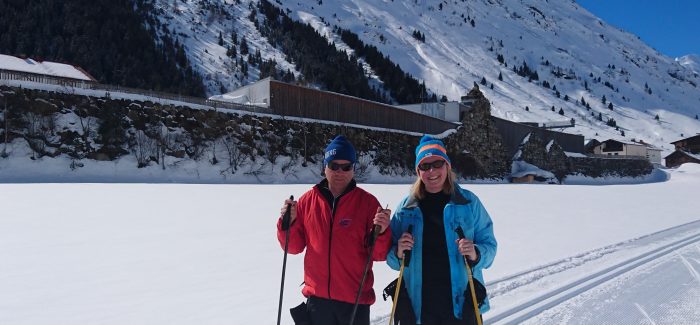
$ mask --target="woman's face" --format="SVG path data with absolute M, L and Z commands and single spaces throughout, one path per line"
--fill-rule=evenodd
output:
M 419 176 L 425 186 L 426 191 L 430 193 L 437 193 L 443 190 L 443 187 L 448 174 L 447 165 L 444 159 L 438 156 L 434 156 L 424 159 L 419 166 L 418 170 L 419 172 Z M 439 168 L 432 165 L 437 161 L 441 161 L 444 163 Z

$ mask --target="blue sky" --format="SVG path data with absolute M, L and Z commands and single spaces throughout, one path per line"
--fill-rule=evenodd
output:
M 689 54 L 700 54 L 700 1 L 696 0 L 576 0 L 577 3 L 609 24 L 639 36 L 646 43 L 660 52 L 671 57 L 677 57 Z

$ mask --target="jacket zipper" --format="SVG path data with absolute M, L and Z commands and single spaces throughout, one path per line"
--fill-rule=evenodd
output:
M 337 201 L 339 197 L 333 199 L 332 209 L 332 213 L 330 223 L 329 243 L 328 256 L 328 299 L 331 299 L 331 256 L 333 229 L 335 213 L 336 213 L 336 207 Z

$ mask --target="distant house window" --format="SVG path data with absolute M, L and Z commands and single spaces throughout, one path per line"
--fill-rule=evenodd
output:
M 618 153 L 614 153 L 615 156 L 618 156 Z

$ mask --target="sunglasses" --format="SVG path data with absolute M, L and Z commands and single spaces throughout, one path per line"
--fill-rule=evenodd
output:
M 337 170 L 341 169 L 346 172 L 352 170 L 355 164 L 351 163 L 340 164 L 333 162 L 329 162 L 331 163 L 328 163 L 327 167 L 334 171 L 339 171 Z
M 438 160 L 431 162 L 433 163 L 422 163 L 418 165 L 418 169 L 422 171 L 427 171 L 431 169 L 437 169 L 441 168 L 445 165 L 446 161 L 441 159 L 442 160 Z

